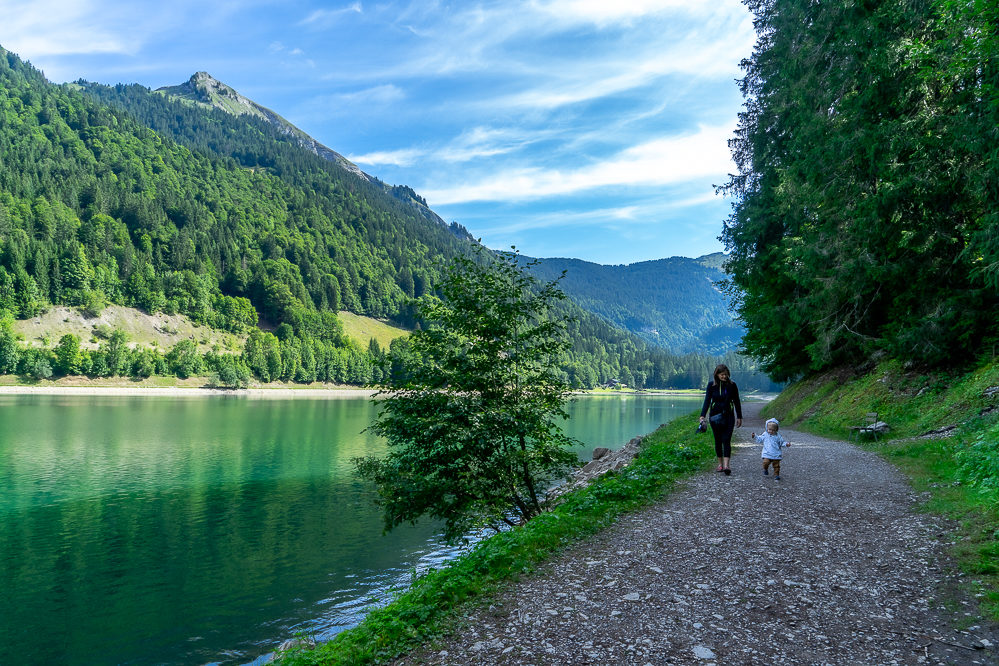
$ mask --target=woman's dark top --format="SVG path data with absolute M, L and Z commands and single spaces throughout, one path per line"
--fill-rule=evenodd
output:
M 732 381 L 717 384 L 712 380 L 706 387 L 704 402 L 701 411 L 702 418 L 710 411 L 711 415 L 722 413 L 730 413 L 734 404 L 735 415 L 738 419 L 742 419 L 741 404 L 737 385 Z

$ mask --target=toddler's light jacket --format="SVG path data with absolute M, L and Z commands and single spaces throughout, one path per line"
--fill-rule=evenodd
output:
M 755 441 L 763 446 L 761 457 L 776 460 L 782 459 L 782 448 L 788 445 L 780 434 L 771 435 L 767 432 L 756 436 Z

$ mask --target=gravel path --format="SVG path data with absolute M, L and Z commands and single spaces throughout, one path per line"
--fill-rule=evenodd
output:
M 959 601 L 946 612 L 941 603 L 958 580 L 944 554 L 945 521 L 913 511 L 918 498 L 899 473 L 876 456 L 848 444 L 781 428 L 781 432 L 793 445 L 785 451 L 781 482 L 761 473 L 759 446 L 749 442 L 749 432 L 761 432 L 760 405 L 749 403 L 744 427 L 736 432 L 731 477 L 712 472 L 697 475 L 665 501 L 630 516 L 509 587 L 490 608 L 475 609 L 456 635 L 400 660 L 397 664 L 838 664 L 998 664 L 997 633 L 976 619 L 972 603 Z

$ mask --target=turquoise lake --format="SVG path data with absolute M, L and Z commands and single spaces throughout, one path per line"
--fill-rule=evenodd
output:
M 386 601 L 418 571 L 452 558 L 457 550 L 444 547 L 433 523 L 401 527 L 383 536 L 373 489 L 353 476 L 352 458 L 384 453 L 384 444 L 365 430 L 376 410 L 366 398 L 257 399 L 237 396 L 187 397 L 0 396 L 0 589 L 5 599 L 0 614 L 0 663 L 57 665 L 249 664 L 270 652 L 282 641 L 304 631 L 325 638 L 357 623 L 370 606 Z M 583 443 L 578 455 L 586 459 L 597 445 L 615 448 L 671 419 L 699 408 L 700 398 L 660 396 L 586 396 L 572 404 L 565 431 Z

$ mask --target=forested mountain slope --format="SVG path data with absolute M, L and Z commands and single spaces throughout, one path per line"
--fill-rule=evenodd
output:
M 320 169 L 327 162 L 303 152 L 300 165 L 290 161 L 273 165 L 243 164 L 218 153 L 191 149 L 149 129 L 124 112 L 96 102 L 64 86 L 49 85 L 38 71 L 5 52 L 0 60 L 0 96 L 5 119 L 0 129 L 0 184 L 5 223 L 18 230 L 5 235 L 5 264 L 32 277 L 38 292 L 29 296 L 52 302 L 81 302 L 89 289 L 146 309 L 173 308 L 210 323 L 218 311 L 212 301 L 218 294 L 247 298 L 262 315 L 276 322 L 298 323 L 306 311 L 345 309 L 374 316 L 398 315 L 407 297 L 421 294 L 440 271 L 441 259 L 461 253 L 463 240 L 424 219 L 354 174 Z M 274 171 L 288 170 L 286 179 Z
M 234 89 L 205 72 L 197 72 L 184 84 L 158 88 L 155 93 L 201 106 L 207 109 L 216 109 L 233 116 L 248 116 L 260 119 L 278 132 L 270 138 L 291 139 L 300 147 L 375 185 L 392 196 L 410 205 L 425 218 L 444 226 L 444 220 L 431 210 L 424 199 L 406 185 L 390 186 L 365 172 L 337 152 L 323 145 L 273 111 L 247 98 Z M 203 123 L 193 132 L 193 125 L 174 123 L 170 126 L 164 125 L 162 112 L 155 113 L 139 99 L 149 91 L 139 86 L 121 86 L 109 87 L 80 80 L 78 84 L 103 101 L 116 103 L 128 109 L 146 124 L 159 131 L 175 136 L 182 131 L 189 141 L 200 135 L 204 139 L 206 129 Z M 470 235 L 459 225 L 452 225 L 452 232 L 472 239 Z M 214 149 L 241 159 L 245 159 L 223 149 L 216 140 Z M 190 115 L 179 116 L 175 115 L 175 119 L 192 120 Z M 245 143 L 247 138 L 244 134 L 240 141 Z M 248 154 L 244 149 L 240 155 Z
M 729 312 L 728 299 L 720 290 L 717 283 L 726 277 L 720 268 L 722 257 L 721 253 L 696 259 L 676 257 L 627 265 L 602 265 L 575 259 L 541 259 L 533 270 L 544 279 L 556 279 L 564 270 L 566 274 L 561 284 L 567 294 L 584 308 L 599 315 L 616 326 L 632 332 L 648 342 L 676 353 L 690 353 L 727 354 L 738 347 L 742 331 Z
M 157 94 L 140 86 L 54 85 L 12 53 L 0 50 L 0 309 L 16 317 L 28 317 L 50 304 L 79 305 L 96 311 L 109 302 L 153 312 L 183 312 L 199 323 L 233 331 L 254 330 L 260 316 L 279 328 L 278 335 L 251 335 L 240 361 L 258 377 L 359 382 L 378 375 L 379 350 L 356 350 L 337 361 L 333 349 L 345 343 L 335 316 L 337 309 L 414 324 L 409 298 L 431 292 L 449 259 L 470 249 L 468 232 L 422 213 L 410 188 L 389 188 L 303 147 L 295 136 L 260 118 L 231 114 Z M 569 303 L 564 311 L 573 317 L 573 350 L 562 362 L 568 376 L 583 387 L 620 377 L 635 385 L 663 386 L 701 382 L 713 358 L 671 356 Z M 364 354 L 375 370 L 361 371 Z

